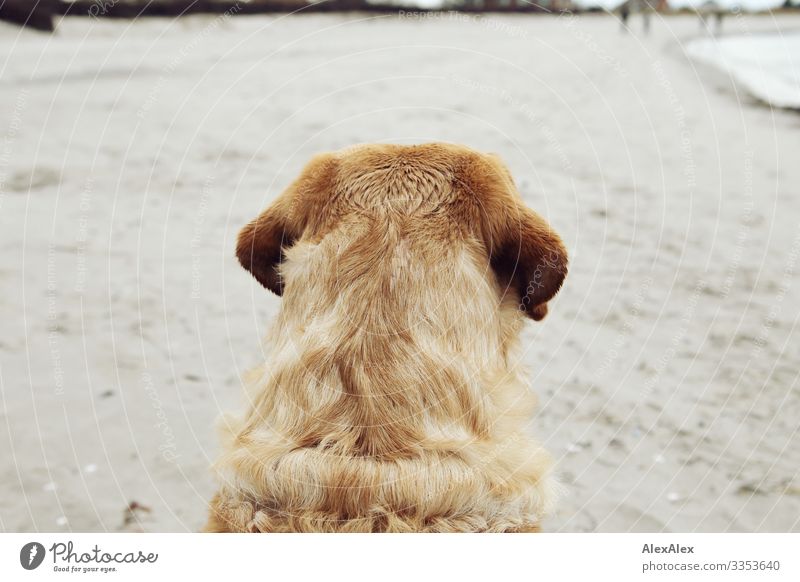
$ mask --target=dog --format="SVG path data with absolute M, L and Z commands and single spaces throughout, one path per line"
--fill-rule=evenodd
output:
M 566 277 L 568 257 L 562 241 L 539 215 L 526 207 L 501 159 L 457 145 L 437 143 L 420 145 L 366 145 L 317 156 L 267 210 L 240 231 L 236 251 L 240 263 L 264 287 L 282 298 L 282 306 L 269 338 L 270 356 L 250 382 L 249 409 L 242 419 L 227 419 L 222 455 L 214 466 L 221 485 L 212 501 L 206 532 L 535 532 L 555 501 L 558 488 L 548 453 L 525 433 L 535 401 L 518 361 L 519 335 L 525 319 L 541 320 Z

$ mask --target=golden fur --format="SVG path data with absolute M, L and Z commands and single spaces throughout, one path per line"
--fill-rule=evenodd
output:
M 269 337 L 269 358 L 251 382 L 250 408 L 241 420 L 228 420 L 223 454 L 215 466 L 222 486 L 213 500 L 207 531 L 293 532 L 304 531 L 393 532 L 534 531 L 555 499 L 550 458 L 525 432 L 534 403 L 515 355 L 524 315 L 541 320 L 566 273 L 567 255 L 559 238 L 539 216 L 524 206 L 507 169 L 498 158 L 446 143 L 414 146 L 366 145 L 314 158 L 299 177 L 266 211 L 242 230 L 238 239 L 237 258 L 265 287 L 282 296 L 282 307 Z

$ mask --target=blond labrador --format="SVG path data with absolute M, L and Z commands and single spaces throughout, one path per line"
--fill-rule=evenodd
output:
M 540 320 L 567 273 L 567 255 L 561 240 L 537 214 L 525 207 L 506 168 L 498 158 L 446 143 L 415 146 L 368 145 L 316 157 L 273 204 L 240 232 L 237 249 L 238 260 L 263 286 L 282 297 L 282 307 L 269 337 L 269 358 L 252 381 L 249 410 L 241 420 L 229 421 L 222 455 L 215 467 L 222 485 L 212 501 L 207 531 L 264 532 L 479 532 L 535 531 L 555 499 L 550 457 L 525 431 L 534 402 L 517 361 L 518 338 L 525 316 Z

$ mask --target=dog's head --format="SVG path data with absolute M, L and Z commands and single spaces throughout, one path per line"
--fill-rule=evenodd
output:
M 499 158 L 449 144 L 427 144 L 416 146 L 368 145 L 314 157 L 301 174 L 273 204 L 240 231 L 237 247 L 238 260 L 262 285 L 278 295 L 283 295 L 284 283 L 279 269 L 287 250 L 300 240 L 321 240 L 331 230 L 355 217 L 382 216 L 390 224 L 420 233 L 426 230 L 433 239 L 445 233 L 477 239 L 503 293 L 512 292 L 518 296 L 520 309 L 533 319 L 540 320 L 547 314 L 547 303 L 558 291 L 567 272 L 567 253 L 559 237 L 541 217 L 524 205 L 509 172 Z

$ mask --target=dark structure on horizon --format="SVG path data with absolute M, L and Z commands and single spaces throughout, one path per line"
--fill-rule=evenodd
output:
M 61 2 L 57 0 L 0 0 L 0 20 L 4 20 L 21 26 L 25 26 L 40 30 L 49 32 L 53 31 L 53 15 L 57 13 Z
M 177 17 L 194 14 L 219 14 L 228 13 L 232 15 L 282 13 L 314 13 L 355 11 L 379 13 L 395 13 L 402 10 L 410 12 L 430 12 L 455 11 L 475 13 L 484 12 L 552 12 L 561 10 L 560 6 L 569 4 L 571 0 L 543 0 L 544 4 L 534 3 L 528 0 L 458 0 L 447 2 L 440 8 L 425 8 L 414 5 L 412 0 L 407 5 L 404 1 L 334 0 L 324 0 L 316 2 L 303 0 L 0 0 L 0 20 L 45 31 L 52 31 L 54 19 L 62 15 L 104 18 Z

